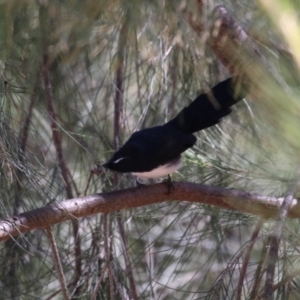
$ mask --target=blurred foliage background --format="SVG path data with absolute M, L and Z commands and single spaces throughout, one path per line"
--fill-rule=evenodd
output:
M 91 169 L 97 160 L 103 164 L 120 145 L 136 130 L 165 123 L 199 94 L 230 75 L 206 43 L 209 25 L 214 22 L 213 9 L 220 1 L 203 1 L 205 9 L 201 17 L 206 29 L 200 37 L 189 25 L 181 12 L 184 2 L 176 1 L 38 0 L 0 1 L 0 154 L 2 167 L 0 171 L 0 213 L 3 218 L 73 196 L 83 195 Z M 259 290 L 263 284 L 267 242 L 273 228 L 273 220 L 260 223 L 256 217 L 207 206 L 173 202 L 121 212 L 104 217 L 100 215 L 58 225 L 53 228 L 71 299 L 90 299 L 101 276 L 103 280 L 94 299 L 259 299 Z M 184 154 L 185 166 L 174 176 L 174 180 L 196 182 L 276 196 L 284 195 L 299 163 L 300 132 L 299 128 L 300 106 L 299 96 L 300 38 L 299 5 L 297 1 L 266 1 L 228 0 L 221 3 L 256 44 L 264 57 L 270 78 L 262 78 L 254 71 L 251 79 L 260 89 L 254 89 L 246 99 L 233 108 L 234 112 L 217 126 L 197 134 L 198 145 Z M 0 299 L 62 299 L 58 278 L 46 234 L 42 231 L 35 231 L 0 244 Z M 289 220 L 286 225 L 276 270 L 276 281 L 281 283 L 274 289 L 277 299 L 299 299 L 299 220 Z M 134 179 L 129 175 L 117 176 L 105 171 L 100 177 L 93 177 L 88 194 L 125 188 L 134 185 Z M 255 229 L 259 232 L 250 255 L 240 295 L 237 290 L 244 262 Z M 112 276 L 108 276 L 107 260 Z M 63 157 L 58 156 L 59 144 Z

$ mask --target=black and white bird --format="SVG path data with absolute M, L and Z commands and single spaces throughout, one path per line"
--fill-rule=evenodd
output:
M 179 169 L 182 165 L 181 154 L 196 143 L 196 137 L 192 134 L 217 124 L 220 119 L 231 113 L 230 107 L 245 97 L 247 90 L 245 84 L 237 83 L 233 77 L 214 86 L 208 93 L 199 95 L 190 105 L 181 110 L 177 116 L 162 126 L 158 126 L 141 130 L 133 133 L 126 143 L 120 149 L 116 151 L 108 162 L 103 165 L 104 168 L 123 173 L 130 173 L 139 178 L 156 178 L 169 175 Z

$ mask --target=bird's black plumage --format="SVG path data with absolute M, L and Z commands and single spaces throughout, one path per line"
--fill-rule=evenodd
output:
M 179 130 L 186 133 L 194 133 L 217 124 L 221 118 L 231 113 L 230 107 L 232 106 L 245 97 L 247 89 L 245 84 L 235 87 L 232 77 L 221 82 L 212 88 L 208 93 L 199 95 L 189 106 L 185 108 L 173 119 L 167 123 L 166 123 Z
M 175 118 L 163 125 L 145 129 L 135 132 L 128 140 L 112 157 L 103 167 L 119 172 L 125 173 L 129 172 L 133 173 L 139 177 L 148 177 L 148 178 L 167 175 L 180 167 L 180 155 L 195 144 L 196 138 L 192 133 L 199 131 L 217 124 L 221 118 L 231 113 L 230 107 L 244 98 L 247 88 L 243 84 L 238 91 L 235 87 L 233 78 L 229 78 L 213 87 L 210 92 L 200 95 L 187 107 L 182 110 Z M 152 172 L 158 168 L 164 168 L 164 170 L 159 172 Z

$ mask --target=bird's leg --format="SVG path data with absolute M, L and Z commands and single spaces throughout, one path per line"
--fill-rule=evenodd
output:
M 173 185 L 172 180 L 170 174 L 168 174 L 168 176 L 166 180 L 164 180 L 164 182 L 167 186 L 168 190 L 167 194 L 170 194 L 172 190 L 175 190 L 175 186 Z

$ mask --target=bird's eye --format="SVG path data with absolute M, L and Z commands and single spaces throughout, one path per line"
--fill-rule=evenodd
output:
M 113 162 L 113 164 L 117 164 L 118 163 L 127 157 L 122 157 Z

